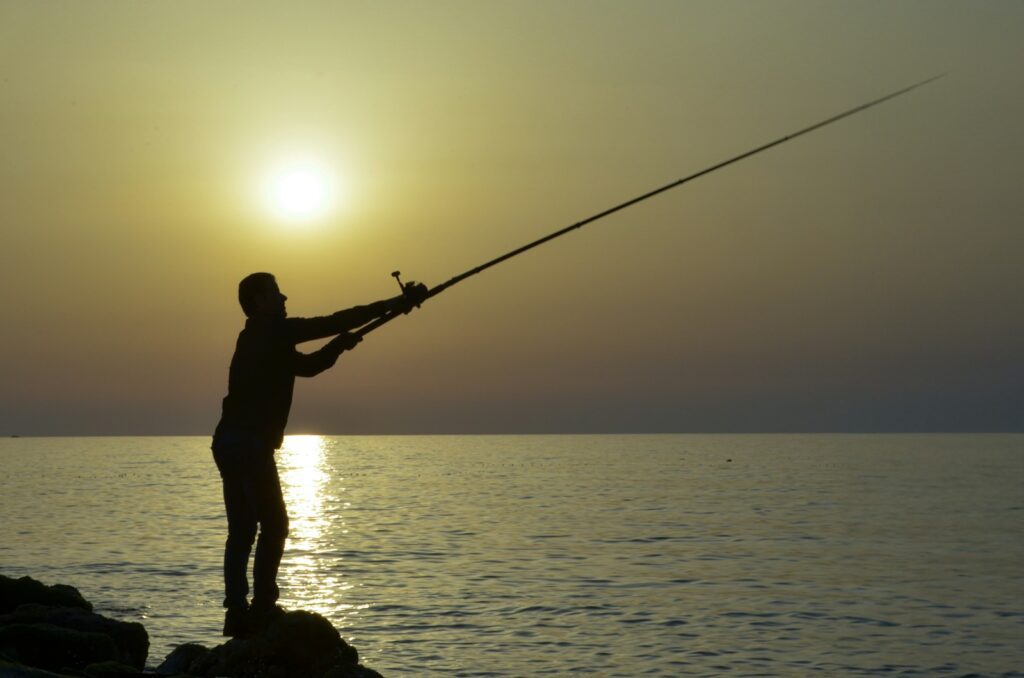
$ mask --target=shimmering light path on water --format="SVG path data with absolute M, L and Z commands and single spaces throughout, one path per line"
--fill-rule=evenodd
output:
M 316 610 L 333 620 L 371 666 L 385 673 L 473 675 L 688 675 L 693 674 L 836 675 L 920 672 L 928 675 L 1020 672 L 1024 656 L 1024 436 L 805 436 L 290 437 L 278 457 L 293 526 L 282 569 L 283 605 Z M 77 585 L 105 614 L 144 622 L 152 637 L 151 665 L 178 643 L 220 643 L 221 556 L 225 529 L 219 482 L 204 438 L 56 438 L 0 440 L 5 473 L 0 480 L 0 572 Z

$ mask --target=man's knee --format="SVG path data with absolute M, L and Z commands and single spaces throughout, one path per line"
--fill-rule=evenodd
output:
M 289 533 L 289 519 L 287 513 L 282 513 L 265 518 L 260 524 L 261 535 L 271 540 L 283 542 L 286 540 Z
M 228 537 L 227 541 L 228 547 L 243 548 L 250 549 L 256 540 L 257 526 L 255 523 L 240 525 L 229 525 Z

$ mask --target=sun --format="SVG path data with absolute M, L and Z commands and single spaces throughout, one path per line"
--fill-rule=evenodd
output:
M 276 168 L 268 174 L 265 185 L 265 196 L 267 205 L 275 217 L 288 222 L 310 222 L 325 216 L 334 206 L 338 193 L 337 180 L 333 173 L 323 164 L 314 161 L 291 162 Z

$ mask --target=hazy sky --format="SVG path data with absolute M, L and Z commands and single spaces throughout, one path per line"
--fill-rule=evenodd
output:
M 233 344 L 244 320 L 236 301 L 236 281 L 255 269 L 276 272 L 293 316 L 323 314 L 397 293 L 391 270 L 432 285 L 587 215 L 867 100 L 943 71 L 946 79 L 603 220 L 465 282 L 373 335 L 328 373 L 298 382 L 290 432 L 347 433 L 428 432 L 1024 430 L 1024 206 L 1020 185 L 1024 160 L 1024 2 L 863 1 L 745 2 L 39 2 L 0 0 L 0 278 L 6 319 L 0 337 L 0 434 L 208 434 L 218 419 Z M 326 214 L 306 222 L 284 220 L 267 205 L 266 181 L 298 159 L 329 169 L 333 203 Z

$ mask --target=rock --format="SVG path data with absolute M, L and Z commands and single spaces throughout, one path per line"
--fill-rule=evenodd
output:
M 201 645 L 193 643 L 189 643 L 176 647 L 155 670 L 158 675 L 167 675 L 188 674 L 192 672 L 192 667 L 196 665 L 208 655 L 211 650 Z
M 148 676 L 152 678 L 151 674 L 142 673 L 137 671 L 132 667 L 116 661 L 108 661 L 88 665 L 83 672 L 87 678 L 144 678 Z
M 209 678 L 224 676 L 231 678 L 290 678 L 296 676 L 311 678 L 321 678 L 329 674 L 333 678 L 375 678 L 380 675 L 359 665 L 357 651 L 343 640 L 337 630 L 323 617 L 315 613 L 304 611 L 287 612 L 276 620 L 264 631 L 251 637 L 233 639 L 215 648 L 190 666 L 188 670 L 192 675 Z
M 114 620 L 92 612 L 92 606 L 75 587 L 64 585 L 47 586 L 29 577 L 14 579 L 0 575 L 0 652 L 26 671 L 31 667 L 53 671 L 72 671 L 79 675 L 90 665 L 97 665 L 92 674 L 110 677 L 136 673 L 144 668 L 149 646 L 148 635 L 141 624 Z M 117 662 L 119 668 L 105 662 Z M 14 670 L 5 668 L 4 675 Z
M 382 674 L 361 665 L 357 665 L 353 667 L 345 667 L 337 666 L 332 668 L 325 674 L 323 678 L 383 678 Z
M 0 627 L 0 652 L 21 664 L 53 671 L 82 669 L 93 663 L 114 660 L 118 657 L 118 651 L 112 639 L 101 633 L 85 632 L 44 623 L 31 624 L 12 623 Z
M 15 579 L 0 575 L 0 614 L 10 612 L 22 604 L 33 603 L 52 606 L 81 608 L 87 611 L 92 611 L 92 606 L 80 593 L 77 589 L 71 586 L 58 584 L 53 586 L 48 586 L 30 577 L 23 577 Z
M 85 633 L 104 635 L 111 640 L 115 648 L 114 656 L 92 660 L 99 661 L 106 659 L 115 660 L 141 671 L 145 666 L 149 645 L 148 633 L 140 623 L 113 620 L 81 608 L 63 607 L 49 607 L 37 604 L 23 604 L 9 614 L 0 615 L 0 630 L 10 624 L 37 625 L 49 625 Z M 21 659 L 22 663 L 43 666 Z M 86 665 L 76 665 L 68 665 L 81 669 Z
M 336 664 L 354 665 L 358 664 L 358 652 L 341 638 L 340 633 L 321 615 L 306 611 L 295 611 L 286 614 L 272 623 L 262 635 L 272 652 L 277 656 L 287 657 L 299 665 L 313 667 L 322 667 L 320 674 Z
M 6 660 L 0 659 L 0 675 L 4 678 L 66 678 L 66 676 L 41 669 L 23 666 Z
M 92 612 L 92 606 L 74 587 L 61 585 L 47 586 L 29 577 L 14 579 L 0 575 L 0 675 L 4 678 L 62 678 L 68 676 L 92 678 L 144 678 L 155 674 L 143 672 L 149 647 L 148 635 L 142 624 L 113 620 Z M 295 611 L 284 613 L 261 632 L 251 637 L 233 639 L 211 650 L 196 644 L 182 645 L 169 654 L 156 670 L 156 675 L 188 678 L 382 678 L 380 674 L 359 664 L 358 651 L 343 640 L 327 619 L 313 612 Z

